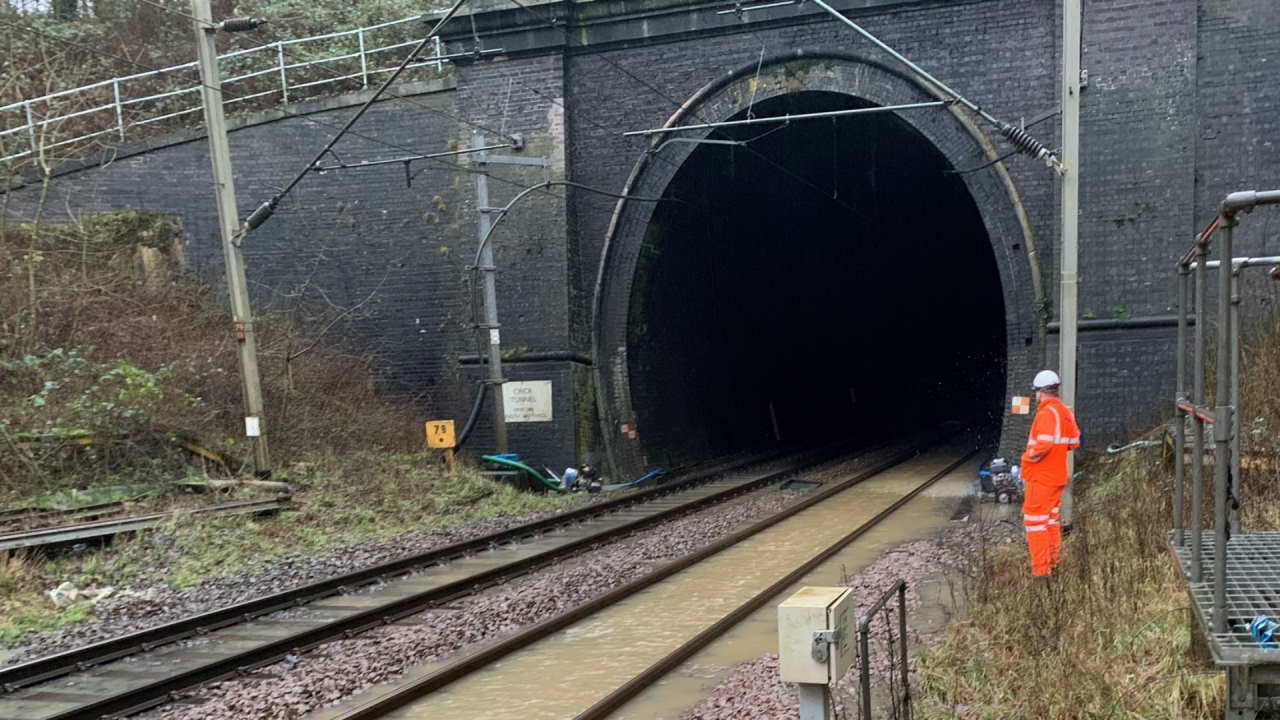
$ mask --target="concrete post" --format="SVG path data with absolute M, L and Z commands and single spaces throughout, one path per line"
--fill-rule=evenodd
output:
M 245 432 L 252 445 L 255 476 L 266 477 L 271 474 L 258 364 L 256 352 L 256 335 L 250 305 L 242 249 L 240 243 L 240 227 L 224 116 L 215 42 L 216 27 L 213 23 L 209 0 L 192 0 L 191 4 L 198 51 L 204 113 L 207 127 L 227 281 L 237 345 L 245 415 Z
M 1079 137 L 1081 54 L 1081 0 L 1063 0 L 1062 82 L 1061 227 L 1060 351 L 1059 373 L 1062 380 L 1062 401 L 1075 411 L 1076 387 L 1078 291 Z M 1074 461 L 1068 454 L 1068 482 L 1061 503 L 1061 523 L 1069 527 L 1073 521 L 1073 488 Z
M 477 207 L 479 214 L 479 242 L 483 243 L 480 255 L 480 269 L 483 275 L 484 325 L 488 335 L 488 381 L 491 385 L 494 413 L 495 448 L 497 453 L 507 453 L 509 446 L 504 404 L 500 328 L 498 317 L 496 290 L 496 269 L 493 250 L 493 243 L 488 241 L 492 223 L 490 202 L 487 182 L 486 153 L 479 153 L 476 157 L 476 163 L 482 167 L 477 176 Z M 486 138 L 478 131 L 473 134 L 473 147 L 486 147 Z

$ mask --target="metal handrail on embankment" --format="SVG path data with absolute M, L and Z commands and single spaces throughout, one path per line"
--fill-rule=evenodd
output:
M 901 658 L 900 671 L 901 695 L 899 699 L 903 702 L 904 716 L 907 720 L 911 718 L 911 702 L 906 617 L 906 595 L 907 585 L 905 580 L 899 579 L 878 598 L 875 603 L 859 617 L 857 628 L 859 639 L 859 667 L 862 715 L 863 720 L 871 720 L 870 625 L 876 614 L 880 612 L 896 593 L 898 601 L 897 608 L 899 631 L 898 642 Z
M 202 111 L 198 62 L 191 62 L 114 78 L 0 106 L 0 163 L 38 156 L 53 149 L 109 136 L 122 142 L 141 129 Z M 408 51 L 421 41 L 411 33 L 405 40 L 387 39 L 399 27 L 429 20 L 431 15 L 418 15 L 366 27 L 289 40 L 233 51 L 219 56 L 219 67 L 229 76 L 222 80 L 225 106 L 274 96 L 276 104 L 286 104 L 302 90 L 338 84 L 368 89 L 372 77 L 394 71 Z M 411 67 L 434 67 L 437 73 L 443 72 L 447 56 L 442 42 L 436 37 L 433 54 L 413 63 Z M 306 72 L 309 67 L 325 68 L 325 76 L 317 78 Z M 55 137 L 72 120 L 67 138 Z M 327 70 L 333 63 L 341 63 L 339 71 Z

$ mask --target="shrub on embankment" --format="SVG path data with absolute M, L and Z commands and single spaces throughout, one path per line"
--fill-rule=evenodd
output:
M 129 212 L 97 215 L 67 226 L 4 226 L 0 245 L 0 395 L 0 500 L 95 484 L 176 479 L 192 468 L 237 473 L 248 453 L 242 430 L 242 408 L 235 341 L 229 314 L 209 285 L 181 271 L 181 231 L 173 218 L 156 214 Z M 361 449 L 405 451 L 416 447 L 418 411 L 378 398 L 369 356 L 344 348 L 332 332 L 327 337 L 298 321 L 299 312 L 259 313 L 255 323 L 273 460 L 280 468 L 313 452 Z M 183 450 L 181 441 L 193 439 L 227 458 L 230 468 L 221 468 Z
M 249 452 L 244 439 L 236 344 L 223 298 L 204 282 L 181 271 L 181 230 L 169 216 L 130 212 L 87 217 L 73 227 L 0 224 L 0 507 L 65 499 L 70 491 L 90 490 L 98 502 L 149 494 L 129 512 L 183 507 L 222 498 L 185 495 L 172 489 L 172 481 L 241 473 Z M 149 532 L 120 538 L 104 549 L 54 556 L 0 553 L 0 646 L 21 642 L 33 634 L 97 619 L 88 601 L 57 608 L 45 592 L 68 580 L 79 588 L 167 586 L 171 589 L 193 588 L 217 577 L 246 593 L 306 579 L 296 562 L 318 563 L 315 573 L 350 571 L 365 558 L 409 552 L 441 530 L 489 517 L 541 511 L 573 499 L 519 492 L 466 468 L 446 475 L 436 455 L 420 451 L 421 410 L 377 396 L 369 356 L 343 347 L 334 320 L 344 309 L 330 309 L 311 325 L 300 320 L 301 311 L 258 314 L 259 354 L 275 475 L 291 484 L 299 508 L 272 518 L 179 516 Z M 191 438 L 229 460 L 224 468 L 183 448 Z M 266 585 L 241 577 L 268 572 Z M 246 489 L 220 492 L 241 497 Z
M 982 566 L 972 586 L 972 599 L 967 616 L 952 623 L 938 643 L 923 656 L 921 717 L 1073 719 L 1082 718 L 1221 718 L 1224 701 L 1224 673 L 1196 661 L 1190 653 L 1189 599 L 1166 543 L 1172 510 L 1172 456 L 1167 445 L 1112 455 L 1091 455 L 1081 463 L 1087 477 L 1078 491 L 1074 530 L 1064 542 L 1063 563 L 1049 582 L 1032 580 L 1023 543 L 981 549 Z M 1242 394 L 1244 451 L 1248 461 L 1242 476 L 1241 526 L 1247 531 L 1280 530 L 1280 400 L 1273 391 L 1280 376 L 1280 319 L 1274 317 L 1245 352 Z M 1211 524 L 1211 499 L 1203 521 Z

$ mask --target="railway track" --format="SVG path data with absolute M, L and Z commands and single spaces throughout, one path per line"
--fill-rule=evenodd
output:
M 292 507 L 288 495 L 270 499 L 228 502 L 194 509 L 131 516 L 12 532 L 0 534 L 0 553 L 21 549 L 34 550 L 45 550 L 72 544 L 101 541 L 119 534 L 148 529 L 182 515 L 223 516 L 231 515 L 272 513 Z M 108 506 L 99 506 L 109 513 Z
M 846 446 L 829 446 L 779 457 L 772 455 L 713 466 L 693 475 L 511 529 L 285 591 L 70 651 L 0 669 L 0 720 L 43 720 L 98 717 L 140 712 L 205 682 L 228 677 L 316 646 L 380 626 L 520 576 L 575 554 L 779 481 L 801 470 L 849 453 Z M 271 615 L 290 609 L 287 617 Z
M 893 515 L 908 502 L 976 455 L 977 450 L 952 448 L 921 458 L 915 449 L 903 451 L 685 557 L 562 614 L 543 621 L 500 642 L 451 661 L 431 665 L 425 672 L 364 694 L 373 697 L 353 700 L 317 715 L 322 720 L 371 720 L 375 718 L 569 718 L 588 720 L 606 717 L 834 554 Z M 675 624 L 664 611 L 689 605 L 713 594 L 695 576 L 702 567 L 736 553 L 752 564 L 752 553 L 774 550 L 770 532 L 810 521 L 809 515 L 861 484 L 880 480 L 909 462 L 913 468 L 902 479 L 913 478 L 911 489 L 879 493 L 865 520 L 850 528 L 843 527 L 803 548 L 803 559 L 782 562 L 778 570 L 745 593 L 710 611 L 705 623 L 685 630 L 657 626 Z M 616 629 L 647 625 L 640 636 L 619 637 Z M 663 617 L 656 626 L 651 617 Z
M 9 528 L 6 532 L 14 532 L 57 523 L 66 524 L 74 522 L 82 522 L 123 513 L 126 508 L 126 502 L 109 502 L 73 508 L 8 508 L 0 509 L 0 527 Z

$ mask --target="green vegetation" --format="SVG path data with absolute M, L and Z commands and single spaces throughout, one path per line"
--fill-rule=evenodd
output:
M 90 217 L 73 226 L 0 226 L 0 377 L 0 503 L 11 504 L 68 489 L 173 481 L 193 472 L 200 475 L 238 473 L 247 450 L 241 431 L 241 402 L 235 345 L 227 315 L 208 286 L 181 269 L 182 231 L 173 218 L 149 213 L 115 213 Z M 331 318 L 297 306 L 255 317 L 274 460 L 283 467 L 319 450 L 338 452 L 358 449 L 403 452 L 419 447 L 420 410 L 383 400 L 376 394 L 370 357 L 324 341 Z M 229 468 L 194 456 L 183 445 L 193 440 L 227 460 Z M 321 330 L 310 330 L 303 319 L 310 317 Z
M 208 286 L 181 270 L 182 229 L 169 217 L 146 213 L 118 213 L 85 218 L 74 226 L 0 225 L 0 506 L 68 507 L 127 500 L 130 512 L 170 509 L 250 497 L 251 484 L 201 495 L 182 491 L 174 484 L 234 480 L 246 472 L 236 351 L 227 314 Z M 465 467 L 448 475 L 438 454 L 420 451 L 423 409 L 377 395 L 371 357 L 346 349 L 328 329 L 342 309 L 316 313 L 299 307 L 281 309 L 255 318 L 276 479 L 288 483 L 299 508 L 273 518 L 181 516 L 162 528 L 119 540 L 106 548 L 46 558 L 18 553 L 0 557 L 0 644 L 92 618 L 92 607 L 83 601 L 58 609 L 45 593 L 68 580 L 79 588 L 169 586 L 178 590 L 228 575 L 251 573 L 285 556 L 306 556 L 409 532 L 453 527 L 481 518 L 538 511 L 573 502 L 570 497 L 522 493 Z M 226 466 L 183 448 L 192 439 L 226 460 Z
M 1078 495 L 1075 530 L 1064 543 L 1063 564 L 1048 583 L 1036 584 L 1030 576 L 1022 543 L 983 549 L 968 616 L 951 624 L 940 641 L 922 657 L 923 692 L 917 718 L 1039 718 L 1047 720 L 1084 718 L 1220 718 L 1224 703 L 1224 673 L 1195 659 L 1190 651 L 1189 599 L 1168 549 L 1166 535 L 1171 522 L 1172 456 L 1160 447 L 1090 459 L 1083 464 L 1090 480 Z M 1280 402 L 1273 392 L 1280 377 L 1280 320 L 1274 318 L 1245 355 L 1242 395 L 1246 419 L 1244 451 L 1250 459 L 1242 476 L 1241 526 L 1251 531 L 1280 529 Z
M 182 590 L 216 578 L 252 573 L 281 558 L 310 556 L 367 541 L 393 538 L 408 532 L 450 528 L 487 517 L 522 514 L 565 506 L 576 498 L 521 492 L 483 477 L 471 469 L 461 469 L 450 475 L 437 465 L 435 456 L 365 452 L 340 455 L 318 453 L 279 474 L 298 489 L 299 508 L 270 519 L 183 517 L 156 530 L 118 541 L 100 550 L 57 557 L 47 561 L 20 554 L 0 557 L 0 645 L 9 644 L 29 633 L 55 629 L 91 618 L 93 609 L 85 601 L 60 610 L 43 593 L 67 580 L 82 588 L 165 585 Z

